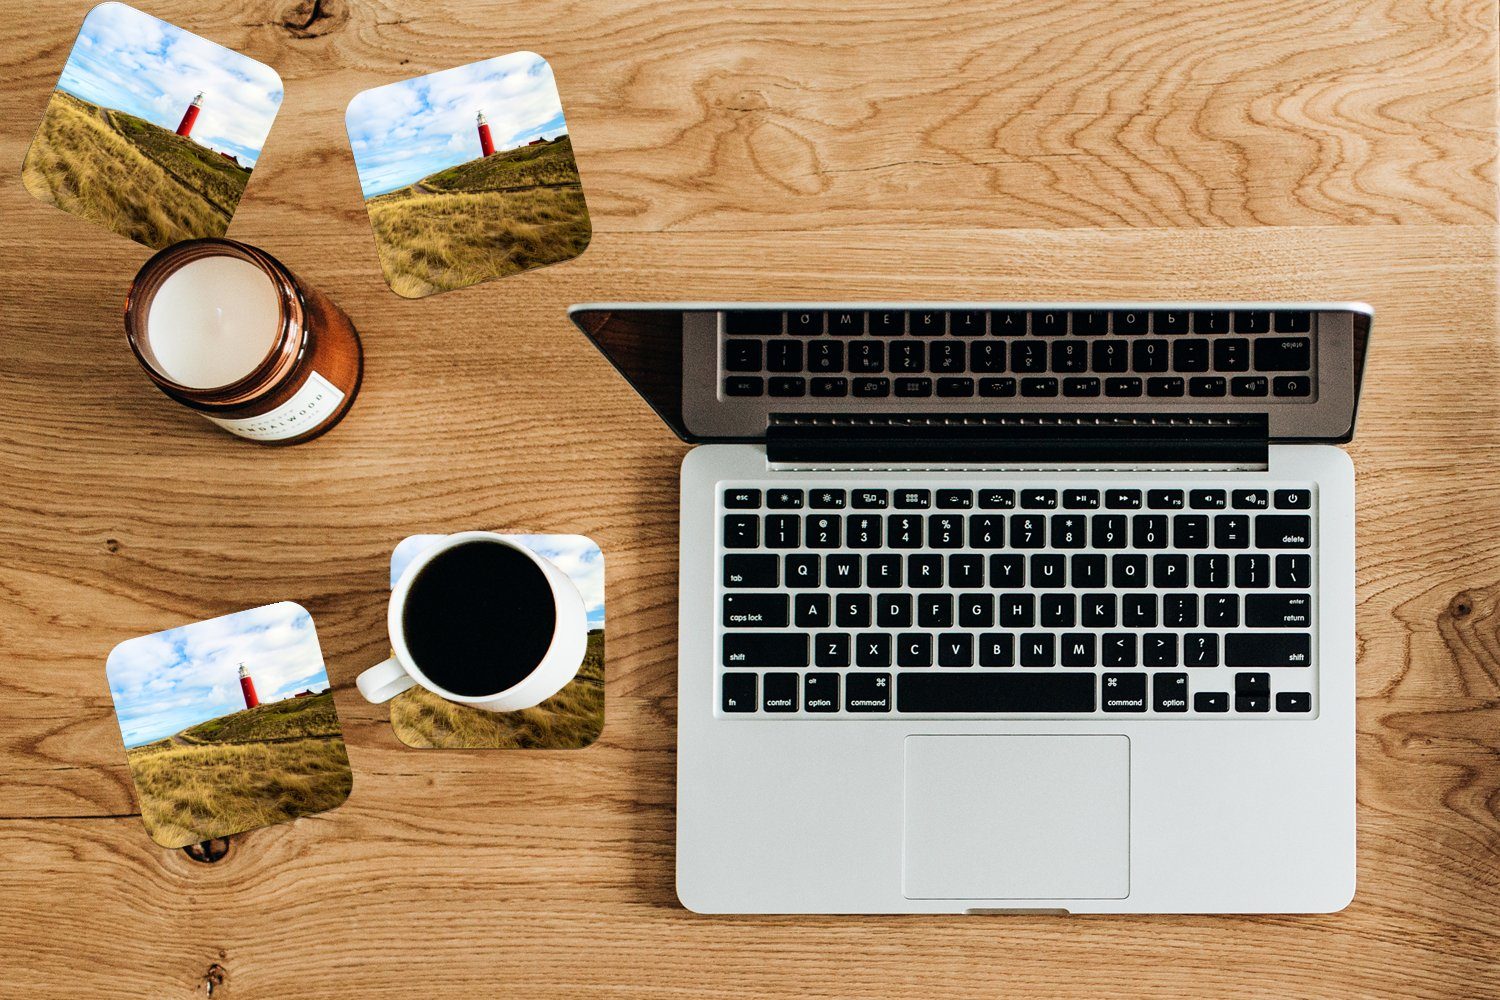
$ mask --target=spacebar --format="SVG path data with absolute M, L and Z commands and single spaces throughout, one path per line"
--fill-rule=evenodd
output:
M 951 674 L 903 673 L 898 676 L 896 701 L 898 712 L 951 713 L 1018 713 L 1093 712 L 1095 708 L 1095 679 L 1093 673 L 979 673 Z

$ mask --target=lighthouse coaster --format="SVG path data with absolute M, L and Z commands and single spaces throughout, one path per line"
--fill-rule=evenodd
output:
M 153 841 L 174 849 L 333 809 L 349 796 L 353 778 L 312 618 L 296 603 L 282 602 L 122 642 L 109 653 L 106 672 L 143 821 Z
M 503 537 L 522 545 L 564 572 L 577 588 L 583 600 L 588 630 L 585 656 L 574 678 L 554 695 L 535 707 L 511 712 L 492 712 L 449 701 L 418 685 L 391 699 L 391 722 L 398 739 L 412 748 L 481 749 L 580 749 L 595 742 L 604 724 L 604 568 L 602 552 L 592 540 L 580 535 L 507 534 Z M 433 534 L 406 537 L 392 553 L 390 578 L 393 586 L 411 561 L 446 536 Z
M 464 287 L 570 259 L 582 253 L 591 239 L 591 225 L 560 99 L 549 64 L 535 53 L 519 52 L 365 91 L 352 98 L 345 121 L 386 281 L 399 296 L 413 298 Z
M 23 164 L 23 184 L 33 196 L 157 250 L 186 239 L 224 235 L 283 98 L 282 80 L 270 67 L 125 5 L 106 2 L 93 8 L 85 19 Z

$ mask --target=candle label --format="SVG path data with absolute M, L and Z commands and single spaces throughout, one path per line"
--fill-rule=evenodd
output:
M 264 414 L 246 418 L 228 419 L 204 415 L 207 419 L 234 434 L 251 440 L 264 441 L 285 440 L 311 431 L 335 412 L 344 398 L 344 393 L 314 370 L 304 384 L 287 402 Z

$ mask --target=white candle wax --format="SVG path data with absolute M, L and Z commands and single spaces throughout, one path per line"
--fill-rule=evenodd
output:
M 221 388 L 245 377 L 263 362 L 275 344 L 279 330 L 279 293 L 268 275 L 249 261 L 229 256 L 207 256 L 190 261 L 164 279 L 151 300 L 146 325 L 146 337 L 160 373 L 175 383 L 195 389 Z

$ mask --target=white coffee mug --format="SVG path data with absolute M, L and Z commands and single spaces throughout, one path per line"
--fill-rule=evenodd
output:
M 587 650 L 587 616 L 584 601 L 573 581 L 554 564 L 505 536 L 490 532 L 470 531 L 446 536 L 413 559 L 393 586 L 388 611 L 388 628 L 394 655 L 389 659 L 362 672 L 356 679 L 357 690 L 370 702 L 383 703 L 417 684 L 452 702 L 492 712 L 516 711 L 538 705 L 565 687 L 577 674 Z M 480 695 L 463 695 L 444 689 L 424 674 L 407 647 L 403 626 L 404 608 L 412 585 L 425 566 L 440 554 L 458 546 L 475 541 L 503 545 L 528 557 L 542 572 L 549 585 L 555 610 L 555 630 L 550 644 L 539 663 L 521 680 L 501 691 Z

